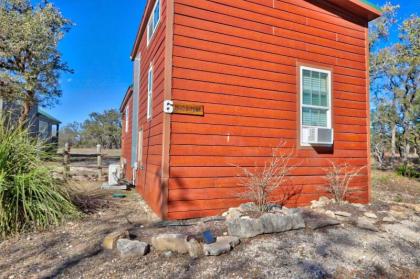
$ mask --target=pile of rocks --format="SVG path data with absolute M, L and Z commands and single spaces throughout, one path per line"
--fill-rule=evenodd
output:
M 276 233 L 305 228 L 305 222 L 299 209 L 289 209 L 273 205 L 268 213 L 262 213 L 258 211 L 258 207 L 253 203 L 247 203 L 235 208 L 231 208 L 222 215 L 226 218 L 225 223 L 228 231 L 225 235 L 217 237 L 206 243 L 202 243 L 195 237 L 190 235 L 179 233 L 164 233 L 156 235 L 151 238 L 151 245 L 145 242 L 131 239 L 127 232 L 115 232 L 110 234 L 104 239 L 103 244 L 104 249 L 111 250 L 117 250 L 121 257 L 132 256 L 144 256 L 152 249 L 163 253 L 169 256 L 173 253 L 184 254 L 188 254 L 193 258 L 197 258 L 201 256 L 218 256 L 222 254 L 227 253 L 240 244 L 240 239 L 254 237 L 261 234 Z

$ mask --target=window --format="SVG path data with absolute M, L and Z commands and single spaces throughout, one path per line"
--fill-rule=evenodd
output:
M 301 127 L 314 127 L 331 128 L 331 72 L 329 71 L 305 67 L 301 67 L 300 71 L 301 81 L 301 86 L 300 84 L 301 92 Z
M 151 65 L 149 69 L 148 76 L 148 85 L 147 104 L 147 119 L 151 119 L 152 118 L 153 102 L 153 66 Z
M 125 110 L 125 130 L 126 134 L 128 132 L 129 118 L 129 108 L 127 103 L 127 106 Z
M 49 138 L 50 137 L 49 124 L 48 122 L 41 120 L 39 120 L 39 135 L 41 139 L 45 139 L 45 140 Z
M 160 21 L 160 8 L 161 10 L 160 4 L 160 0 L 157 0 L 150 16 L 147 27 L 147 45 L 149 45 L 149 43 L 151 40 L 155 32 Z
M 138 165 L 140 168 L 144 165 L 142 163 L 143 153 L 143 129 L 140 129 L 139 133 L 138 134 Z

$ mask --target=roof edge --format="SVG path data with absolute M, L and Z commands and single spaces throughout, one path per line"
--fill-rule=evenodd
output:
M 123 112 L 124 111 L 124 107 L 128 101 L 132 94 L 133 90 L 133 85 L 130 85 L 127 89 L 124 97 L 122 102 L 120 106 L 120 112 Z
M 130 58 L 132 61 L 135 59 L 141 40 L 141 39 L 146 28 L 148 19 L 151 12 L 157 0 L 148 0 L 144 10 L 141 22 L 138 29 L 134 44 L 131 51 Z

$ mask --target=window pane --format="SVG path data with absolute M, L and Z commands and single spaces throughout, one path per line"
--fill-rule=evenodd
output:
M 155 30 L 159 21 L 160 17 L 160 1 L 157 1 L 156 7 L 154 11 L 153 20 L 153 30 Z
M 312 71 L 312 77 L 311 81 L 312 91 L 312 105 L 316 105 L 319 106 L 320 104 L 320 73 L 318 72 Z
M 309 90 L 304 90 L 303 93 L 303 104 L 309 105 L 313 104 L 311 102 L 311 91 Z
M 321 73 L 320 81 L 321 101 L 320 105 L 323 106 L 328 106 L 328 75 L 325 73 Z
M 315 109 L 303 107 L 302 112 L 302 117 L 303 125 L 308 126 L 327 127 L 327 110 L 317 109 Z

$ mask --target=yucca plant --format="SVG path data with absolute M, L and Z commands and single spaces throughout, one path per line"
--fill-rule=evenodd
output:
M 77 209 L 70 200 L 69 196 L 60 185 L 58 181 L 53 178 L 52 174 L 48 168 L 44 166 L 43 160 L 47 154 L 43 151 L 48 147 L 45 143 L 30 136 L 27 129 L 22 126 L 14 127 L 5 124 L 5 120 L 0 118 L 0 237 L 5 237 L 12 234 L 17 233 L 31 229 L 44 229 L 49 226 L 58 224 L 66 218 L 75 216 L 79 214 Z

